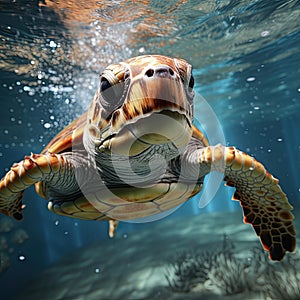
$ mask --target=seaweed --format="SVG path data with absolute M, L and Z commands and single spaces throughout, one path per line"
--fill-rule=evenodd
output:
M 300 261 L 299 257 L 292 256 L 288 256 L 287 259 L 278 265 L 271 265 L 269 262 L 269 267 L 266 274 L 266 283 L 264 291 L 265 297 L 267 299 L 295 300 L 300 300 Z
M 227 236 L 224 236 L 223 246 L 220 250 L 216 250 L 203 252 L 195 251 L 178 254 L 176 258 L 170 264 L 165 275 L 168 283 L 168 287 L 171 291 L 179 293 L 185 293 L 207 291 L 224 296 L 248 293 L 254 294 L 268 300 L 274 299 L 291 300 L 300 299 L 300 275 L 298 271 L 300 268 L 300 259 L 294 255 L 288 255 L 284 262 L 271 262 L 263 251 L 257 248 L 253 248 L 250 257 L 247 259 L 238 258 L 234 253 L 234 244 L 229 240 Z
M 245 290 L 249 285 L 246 279 L 242 275 L 248 265 L 242 263 L 233 255 L 234 245 L 225 234 L 223 241 L 223 246 L 221 250 L 213 251 L 185 253 L 178 254 L 177 256 L 165 274 L 170 289 L 175 292 L 191 292 L 196 286 L 205 285 L 205 289 L 216 289 L 227 295 L 237 294 Z M 226 270 L 226 272 L 222 272 L 222 270 Z
M 191 254 L 187 253 L 182 253 L 177 256 L 176 260 L 170 269 L 167 270 L 165 276 L 172 291 L 179 292 L 189 292 L 196 286 L 200 283 L 204 283 L 207 277 L 207 270 L 202 266 L 198 256 L 194 253 Z

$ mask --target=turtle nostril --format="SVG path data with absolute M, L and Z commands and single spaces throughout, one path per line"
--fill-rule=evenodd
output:
M 146 71 L 145 75 L 148 77 L 152 77 L 154 74 L 154 70 L 152 69 L 150 69 Z
M 145 76 L 149 77 L 147 78 L 153 77 L 157 78 L 158 77 L 165 78 L 169 78 L 174 77 L 175 73 L 172 69 L 166 66 L 158 66 L 154 68 L 150 68 L 145 72 Z
M 169 69 L 164 67 L 160 68 L 155 69 L 155 75 L 158 77 L 165 77 L 165 78 L 169 77 L 170 73 L 169 74 Z

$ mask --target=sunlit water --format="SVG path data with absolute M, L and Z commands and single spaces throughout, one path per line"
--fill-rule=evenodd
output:
M 184 58 L 193 64 L 197 92 L 206 99 L 220 122 L 227 144 L 234 145 L 263 161 L 270 171 L 279 179 L 292 204 L 299 202 L 300 138 L 299 130 L 300 126 L 300 43 L 300 1 L 221 1 L 90 1 L 0 1 L 0 91 L 1 102 L 0 135 L 0 154 L 1 176 L 10 165 L 32 151 L 38 153 L 55 134 L 72 120 L 86 110 L 98 84 L 98 75 L 108 64 L 141 54 L 154 53 Z M 6 294 L 13 294 L 16 282 L 23 282 L 35 276 L 45 267 L 72 249 L 106 237 L 106 223 L 83 222 L 59 217 L 48 212 L 45 203 L 32 190 L 25 195 L 27 206 L 24 222 L 16 226 L 26 229 L 30 239 L 23 245 L 14 247 L 14 253 L 10 254 L 11 268 L 0 277 Z M 200 211 L 197 199 L 176 211 L 175 215 L 239 209 L 238 205 L 229 201 L 233 190 L 221 189 L 213 201 Z M 119 229 L 125 233 L 135 228 L 131 224 L 126 224 Z M 196 110 L 196 119 L 202 126 L 201 111 Z

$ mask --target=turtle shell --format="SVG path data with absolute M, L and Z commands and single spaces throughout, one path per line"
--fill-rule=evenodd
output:
M 77 145 L 81 145 L 82 143 L 83 132 L 86 124 L 87 114 L 87 112 L 76 119 L 71 123 L 55 136 L 43 150 L 42 153 L 50 152 L 51 153 L 55 153 L 57 154 L 69 151 L 72 151 L 72 147 Z

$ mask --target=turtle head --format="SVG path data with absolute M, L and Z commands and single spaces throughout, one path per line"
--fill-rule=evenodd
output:
M 86 134 L 100 150 L 112 151 L 122 155 L 138 155 L 151 146 L 171 143 L 177 148 L 183 148 L 190 140 L 192 133 L 194 87 L 194 80 L 192 74 L 192 66 L 184 60 L 157 55 L 147 55 L 133 58 L 126 61 L 108 66 L 100 76 L 100 85 L 91 105 L 88 115 Z

